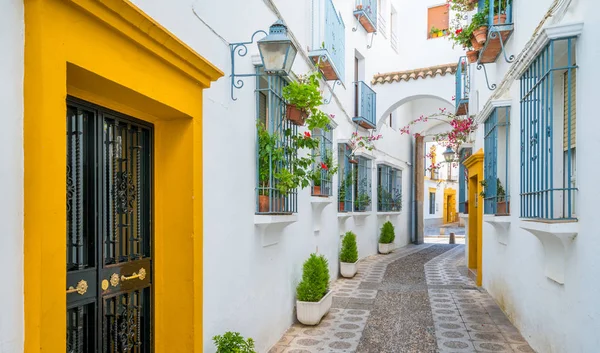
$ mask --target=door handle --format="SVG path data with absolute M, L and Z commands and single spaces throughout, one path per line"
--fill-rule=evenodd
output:
M 139 278 L 140 280 L 144 280 L 146 276 L 146 270 L 142 267 L 137 273 L 135 272 L 130 276 L 126 276 L 122 275 L 121 277 L 121 281 L 125 281 L 134 279 Z
M 76 287 L 71 286 L 67 289 L 66 293 L 68 294 L 73 293 L 77 293 L 81 295 L 85 294 L 87 292 L 88 286 L 87 282 L 84 280 L 80 280 L 77 285 Z

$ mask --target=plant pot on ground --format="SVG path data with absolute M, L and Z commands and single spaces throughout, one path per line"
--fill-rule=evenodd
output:
M 383 254 L 387 254 L 391 252 L 394 248 L 395 233 L 393 224 L 389 220 L 382 225 L 379 241 L 378 247 L 379 249 L 379 253 Z
M 342 245 L 340 253 L 340 272 L 343 277 L 350 278 L 354 277 L 357 272 L 358 253 L 356 240 L 356 236 L 353 232 L 349 231 L 345 235 L 342 241 Z
M 311 254 L 309 258 L 304 262 L 303 269 L 302 280 L 298 285 L 296 290 L 297 294 L 296 308 L 298 321 L 305 325 L 317 325 L 321 320 L 323 316 L 327 314 L 332 304 L 332 292 L 328 290 L 329 280 L 329 272 L 328 263 L 323 255 Z

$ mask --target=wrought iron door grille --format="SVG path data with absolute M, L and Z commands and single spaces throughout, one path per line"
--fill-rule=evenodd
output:
M 152 129 L 150 125 L 77 99 L 69 98 L 67 102 L 67 136 L 66 205 L 67 215 L 66 254 L 67 276 L 66 348 L 68 353 L 151 353 L 151 290 L 152 276 L 151 237 Z

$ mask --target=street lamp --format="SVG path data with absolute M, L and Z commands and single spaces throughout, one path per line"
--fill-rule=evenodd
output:
M 297 54 L 297 49 L 290 38 L 287 35 L 287 28 L 280 19 L 270 27 L 269 34 L 265 37 L 257 42 L 264 68 L 265 73 L 273 75 L 288 75 Z
M 446 149 L 443 153 L 444 158 L 447 163 L 452 163 L 450 162 L 454 161 L 455 151 L 449 146 L 448 145 Z
M 233 94 L 234 88 L 241 89 L 244 85 L 244 81 L 235 77 L 241 77 L 262 76 L 263 74 L 256 73 L 250 74 L 236 74 L 235 69 L 235 55 L 242 57 L 248 53 L 248 44 L 253 44 L 256 35 L 260 33 L 266 36 L 257 42 L 261 59 L 264 69 L 264 74 L 269 75 L 287 76 L 290 72 L 298 50 L 291 39 L 288 36 L 287 26 L 280 19 L 270 27 L 268 35 L 264 30 L 255 31 L 249 42 L 229 43 L 231 56 L 231 96 L 233 100 L 237 100 Z

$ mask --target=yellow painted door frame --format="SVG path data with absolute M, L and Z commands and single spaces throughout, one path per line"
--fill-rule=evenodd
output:
M 443 217 L 443 223 L 450 223 L 454 222 L 453 216 L 455 212 L 455 208 L 456 206 L 455 202 L 456 196 L 456 189 L 450 189 L 446 188 L 444 190 L 444 194 Z M 454 203 L 451 201 L 454 200 Z
M 25 352 L 66 352 L 66 265 L 66 96 L 70 95 L 155 124 L 154 226 L 154 352 L 202 352 L 202 90 L 224 74 L 126 0 L 25 0 L 25 74 L 24 81 L 25 225 L 24 264 L 25 328 Z
M 468 208 L 468 250 L 468 268 L 476 272 L 476 285 L 482 286 L 482 231 L 483 209 L 483 199 L 480 195 L 482 188 L 480 181 L 484 179 L 483 171 L 484 161 L 484 153 L 481 148 L 479 151 L 471 156 L 463 162 L 468 171 Z

